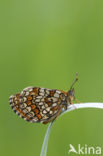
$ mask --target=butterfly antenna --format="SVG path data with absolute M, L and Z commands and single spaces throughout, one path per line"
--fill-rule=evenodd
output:
M 74 85 L 78 80 L 78 73 L 76 73 L 75 78 L 70 88 L 70 91 L 72 89 Z

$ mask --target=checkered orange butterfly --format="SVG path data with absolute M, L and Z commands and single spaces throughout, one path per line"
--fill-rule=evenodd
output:
M 71 87 L 69 91 L 67 92 L 59 90 L 53 89 L 49 89 L 37 87 L 28 87 L 26 88 L 21 92 L 17 94 L 10 96 L 9 101 L 10 104 L 14 112 L 24 119 L 25 120 L 36 123 L 42 122 L 41 123 L 45 124 L 54 120 L 59 116 L 63 108 L 66 110 L 68 106 L 69 105 L 73 103 L 74 95 L 74 89 L 72 88 L 74 84 L 77 80 L 77 78 L 76 78 Z

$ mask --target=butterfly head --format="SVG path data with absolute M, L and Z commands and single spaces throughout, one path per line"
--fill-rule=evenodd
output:
M 68 93 L 68 100 L 71 105 L 73 103 L 71 102 L 75 99 L 74 92 L 74 88 L 73 88 L 69 90 Z
M 76 76 L 68 92 L 68 98 L 69 104 L 70 104 L 74 103 L 71 101 L 75 100 L 74 92 L 75 94 L 75 92 L 73 87 L 76 82 L 77 82 L 78 78 L 78 74 L 76 72 Z

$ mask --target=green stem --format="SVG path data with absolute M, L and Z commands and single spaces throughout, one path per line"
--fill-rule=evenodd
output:
M 103 109 L 103 103 L 84 103 L 80 104 L 75 104 L 68 106 L 67 110 L 66 111 L 64 110 L 62 111 L 60 116 L 64 115 L 64 114 L 69 112 L 70 111 L 77 110 L 75 109 L 88 108 L 99 108 Z M 47 152 L 48 142 L 50 134 L 51 129 L 53 124 L 55 120 L 53 121 L 49 124 L 49 125 L 47 129 L 43 143 L 41 152 L 40 156 L 46 156 Z
M 48 142 L 51 130 L 53 123 L 54 122 L 51 122 L 48 127 L 45 135 L 42 147 L 40 156 L 46 156 L 47 152 Z

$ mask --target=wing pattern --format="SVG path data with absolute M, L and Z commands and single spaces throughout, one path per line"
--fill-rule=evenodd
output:
M 67 92 L 62 91 L 60 90 L 50 89 L 35 87 L 27 87 L 20 93 L 10 96 L 9 101 L 10 104 L 15 113 L 17 114 L 25 120 L 32 122 L 38 122 L 47 123 L 53 120 L 58 116 L 61 111 L 61 110 L 67 102 Z

